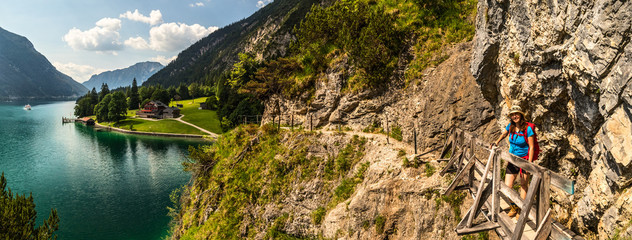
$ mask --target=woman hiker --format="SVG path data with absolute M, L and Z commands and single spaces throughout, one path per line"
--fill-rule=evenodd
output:
M 529 151 L 534 151 L 535 139 L 535 131 L 526 124 L 525 115 L 520 106 L 515 105 L 510 108 L 509 116 L 510 118 L 510 123 L 506 128 L 501 135 L 491 146 L 498 145 L 500 141 L 509 135 L 510 136 L 508 140 L 510 146 L 509 151 L 510 153 L 523 158 L 529 162 L 533 162 L 534 153 L 529 154 Z M 525 199 L 527 194 L 528 184 L 530 174 L 509 162 L 506 169 L 505 184 L 511 188 L 513 188 L 514 181 L 519 174 L 520 177 L 520 195 L 522 199 Z M 518 216 L 520 210 L 516 204 L 512 202 L 508 214 L 511 217 Z M 523 137 L 526 133 L 527 138 Z M 528 138 L 528 142 L 524 141 Z

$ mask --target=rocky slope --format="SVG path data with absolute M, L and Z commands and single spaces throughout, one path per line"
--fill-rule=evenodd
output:
M 507 123 L 505 116 L 510 102 L 518 102 L 528 113 L 530 119 L 538 125 L 544 152 L 540 164 L 565 174 L 578 181 L 576 194 L 569 199 L 554 197 L 562 207 L 555 208 L 558 220 L 572 226 L 573 230 L 593 237 L 606 238 L 620 234 L 630 236 L 632 229 L 630 222 L 632 215 L 632 192 L 630 188 L 632 181 L 632 123 L 632 78 L 630 69 L 632 65 L 632 45 L 629 45 L 632 25 L 632 3 L 625 1 L 602 0 L 598 1 L 490 1 L 479 1 L 476 36 L 474 42 L 471 70 L 482 90 L 484 96 L 492 105 L 501 126 Z
M 72 99 L 86 93 L 88 90 L 70 77 L 58 71 L 42 54 L 37 51 L 29 40 L 22 36 L 20 36 L 0 28 L 0 99 L 4 100 L 17 98 L 54 99 Z
M 134 78 L 136 79 L 139 85 L 145 81 L 152 75 L 164 67 L 161 63 L 155 62 L 141 62 L 124 69 L 119 69 L 111 71 L 107 71 L 102 73 L 93 75 L 88 81 L 82 83 L 86 88 L 90 89 L 95 88 L 99 91 L 101 87 L 101 85 L 105 83 L 108 84 L 109 89 L 113 89 L 121 87 L 131 86 Z
M 379 134 L 332 132 L 311 133 L 283 131 L 278 134 L 264 128 L 260 131 L 241 128 L 219 140 L 217 150 L 222 149 L 207 160 L 214 160 L 199 168 L 215 168 L 205 174 L 197 171 L 192 186 L 184 195 L 183 209 L 180 213 L 179 227 L 174 230 L 173 238 L 192 239 L 216 239 L 239 238 L 266 239 L 310 239 L 320 237 L 331 239 L 457 239 L 454 228 L 460 219 L 460 213 L 466 211 L 469 199 L 463 192 L 441 197 L 439 191 L 446 180 L 434 173 L 437 165 L 427 164 L 422 167 L 402 167 L 403 158 L 413 150 L 409 145 L 398 142 L 386 144 L 386 136 Z M 236 148 L 236 155 L 226 154 L 229 145 Z
M 492 106 L 484 99 L 480 89 L 468 69 L 472 52 L 472 43 L 462 43 L 447 49 L 445 53 L 449 58 L 435 68 L 430 68 L 424 71 L 424 77 L 406 87 L 401 79 L 394 79 L 389 89 L 385 91 L 373 91 L 369 90 L 356 94 L 340 91 L 350 68 L 344 59 L 333 64 L 327 71 L 325 78 L 318 82 L 313 99 L 309 102 L 305 99 L 287 100 L 275 95 L 266 102 L 263 122 L 268 122 L 280 115 L 282 123 L 290 124 L 292 120 L 306 128 L 310 128 L 310 117 L 314 128 L 345 126 L 360 131 L 368 127 L 386 128 L 388 123 L 389 128 L 398 128 L 402 130 L 403 141 L 413 142 L 413 128 L 417 129 L 421 146 L 433 146 L 442 141 L 444 131 L 454 126 L 476 133 L 487 139 L 494 138 L 500 131 L 496 126 L 496 121 Z

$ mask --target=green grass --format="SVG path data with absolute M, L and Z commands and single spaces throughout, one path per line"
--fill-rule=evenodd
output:
M 221 134 L 222 132 L 220 121 L 217 115 L 216 111 L 202 109 L 198 109 L 200 103 L 204 103 L 207 97 L 201 97 L 193 100 L 189 99 L 187 100 L 173 101 L 170 105 L 182 104 L 181 113 L 183 115 L 182 120 L 191 123 L 214 133 Z
M 384 231 L 385 224 L 386 218 L 380 215 L 378 215 L 375 220 L 375 227 L 376 231 L 378 234 L 382 234 Z
M 312 212 L 312 217 L 313 221 L 316 225 L 320 225 L 323 219 L 326 214 L 326 208 L 321 206 Z
M 128 110 L 126 115 L 128 118 L 117 123 L 98 123 L 102 125 L 111 126 L 131 131 L 130 126 L 134 131 L 145 132 L 168 133 L 188 134 L 207 135 L 207 134 L 193 127 L 172 119 L 164 119 L 156 121 L 152 121 L 139 118 L 134 118 L 137 110 Z M 220 134 L 222 133 L 218 117 L 215 111 L 205 110 L 198 110 L 199 104 L 205 101 L 206 97 L 177 101 L 170 103 L 171 106 L 176 106 L 176 104 L 183 104 L 183 108 L 181 108 L 181 114 L 186 115 L 181 119 L 198 126 L 209 131 Z M 89 117 L 96 119 L 94 115 Z
M 391 137 L 399 141 L 401 141 L 403 140 L 403 136 L 402 131 L 400 126 L 396 125 L 394 126 L 393 126 L 390 132 Z
M 123 120 L 116 124 L 108 123 L 101 123 L 99 124 L 111 126 L 119 128 L 126 130 L 130 130 L 130 126 L 132 126 L 134 131 L 145 132 L 170 133 L 189 134 L 206 135 L 203 132 L 195 128 L 177 121 L 169 119 L 165 119 L 157 121 L 152 121 L 140 119 L 129 119 Z

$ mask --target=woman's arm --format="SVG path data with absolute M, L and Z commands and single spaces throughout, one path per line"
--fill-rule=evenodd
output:
M 529 153 L 529 162 L 533 162 L 533 158 L 535 153 L 535 137 L 533 136 L 529 137 L 528 136 Z
M 498 146 L 499 142 L 503 139 L 508 135 L 508 131 L 503 131 L 503 132 L 499 137 L 494 143 L 491 144 L 494 145 Z

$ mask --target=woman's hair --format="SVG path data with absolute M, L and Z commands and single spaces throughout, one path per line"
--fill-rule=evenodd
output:
M 519 130 L 526 129 L 527 125 L 526 126 L 526 121 L 524 115 L 519 113 L 520 117 L 520 119 L 518 123 L 518 126 L 516 126 L 516 124 L 514 121 L 510 120 L 510 133 L 514 133 L 517 132 L 516 129 L 517 128 L 521 129 Z

